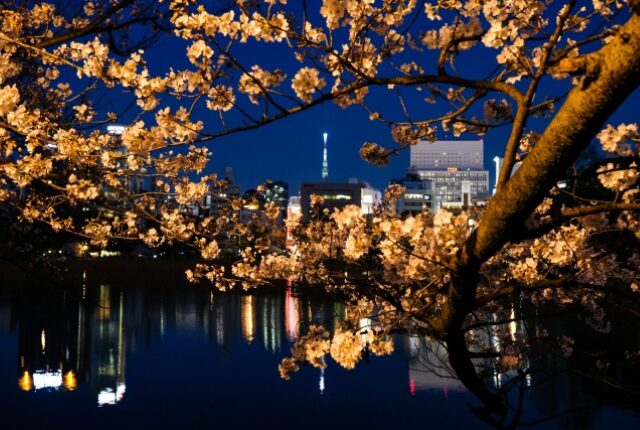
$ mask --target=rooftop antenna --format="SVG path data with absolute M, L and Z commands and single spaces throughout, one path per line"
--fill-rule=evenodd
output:
M 328 178 L 328 168 L 327 147 L 327 143 L 328 133 L 324 132 L 323 135 L 323 139 L 324 143 L 323 150 L 322 172 L 322 180 L 323 182 L 327 182 Z

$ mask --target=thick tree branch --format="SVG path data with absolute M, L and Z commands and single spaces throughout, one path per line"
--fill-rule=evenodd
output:
M 84 27 L 64 33 L 46 40 L 35 46 L 38 48 L 43 49 L 85 36 L 94 33 L 103 31 L 106 29 L 100 27 L 102 23 L 115 14 L 132 4 L 136 0 L 124 0 L 116 4 L 97 17 Z
M 375 77 L 369 78 L 370 83 L 374 85 L 385 86 L 390 84 L 404 86 L 414 86 L 422 84 L 430 84 L 434 83 L 449 84 L 462 87 L 471 88 L 504 93 L 519 102 L 523 99 L 524 95 L 516 87 L 501 81 L 484 81 L 472 80 L 448 75 L 427 75 L 409 76 L 387 77 Z
M 570 1 L 565 7 L 558 19 L 557 27 L 550 39 L 545 45 L 544 52 L 540 61 L 540 65 L 535 74 L 528 88 L 523 101 L 518 104 L 518 109 L 514 121 L 510 137 L 505 150 L 503 166 L 500 171 L 497 188 L 500 189 L 509 179 L 515 163 L 516 152 L 524 131 L 529 113 L 529 108 L 538 87 L 540 80 L 545 74 L 548 61 L 554 48 L 558 42 L 563 32 L 564 25 L 576 1 Z
M 542 200 L 559 178 L 602 127 L 607 118 L 621 105 L 630 93 L 640 85 L 640 17 L 634 14 L 611 41 L 594 55 L 599 64 L 598 72 L 589 77 L 589 82 L 575 87 L 568 95 L 564 104 L 518 170 L 490 201 L 477 229 L 472 233 L 455 258 L 454 265 L 459 276 L 452 281 L 451 301 L 474 301 L 477 281 L 477 268 L 517 234 L 523 221 Z M 443 313 L 445 325 L 460 317 L 457 310 Z
M 511 241 L 520 241 L 540 237 L 559 227 L 572 219 L 589 215 L 615 211 L 640 211 L 640 203 L 619 203 L 612 202 L 588 206 L 583 206 L 568 208 L 563 208 L 561 215 L 534 228 L 524 230 Z

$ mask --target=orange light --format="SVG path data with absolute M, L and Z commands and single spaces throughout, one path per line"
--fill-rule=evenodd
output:
M 252 296 L 242 296 L 242 325 L 243 335 L 246 341 L 250 343 L 254 341 L 256 328 L 255 325 L 255 303 Z
M 76 389 L 77 387 L 77 380 L 76 376 L 72 370 L 69 370 L 64 376 L 63 384 L 64 388 L 68 391 L 72 391 Z
M 287 338 L 290 340 L 296 339 L 299 335 L 299 329 L 300 323 L 299 319 L 300 313 L 300 308 L 299 299 L 293 297 L 289 280 L 287 286 L 285 294 L 285 330 L 287 334 Z
M 31 376 L 28 371 L 24 371 L 23 375 L 19 378 L 18 384 L 20 388 L 24 391 L 28 391 L 32 390 L 33 386 L 33 381 Z

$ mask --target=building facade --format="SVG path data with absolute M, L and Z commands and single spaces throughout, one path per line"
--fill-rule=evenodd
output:
M 302 217 L 303 221 L 308 220 L 311 210 L 311 196 L 315 195 L 320 197 L 324 200 L 321 206 L 322 210 L 327 209 L 331 212 L 337 208 L 342 208 L 348 205 L 355 205 L 360 207 L 362 214 L 368 215 L 373 213 L 375 205 L 379 204 L 381 200 L 381 193 L 366 182 L 352 179 L 347 183 L 304 183 L 301 185 L 300 198 L 300 205 L 302 212 Z
M 240 197 L 240 185 L 234 181 L 233 172 L 232 167 L 228 166 L 225 169 L 224 185 L 219 189 L 206 196 L 204 204 L 206 213 L 212 216 L 216 216 L 224 209 L 230 207 L 233 200 Z
M 422 141 L 411 147 L 410 152 L 410 169 L 445 170 L 450 167 L 456 167 L 461 170 L 483 170 L 483 140 L 477 140 L 475 141 L 438 141 L 432 142 L 426 141 Z
M 410 215 L 414 215 L 428 209 L 435 214 L 440 206 L 433 189 L 433 183 L 429 181 L 425 181 L 406 179 L 395 182 L 401 185 L 405 188 L 404 194 L 397 199 L 395 211 L 402 216 Z
M 282 213 L 286 212 L 289 201 L 289 188 L 287 183 L 282 181 L 272 181 L 264 184 L 264 190 L 262 193 L 265 202 L 271 202 L 276 204 L 280 208 Z
M 116 161 L 115 164 L 116 169 L 128 170 L 129 164 L 127 157 L 129 153 L 127 149 L 122 143 L 122 135 L 126 128 L 121 125 L 111 125 L 107 127 L 107 133 L 113 137 L 113 149 L 121 155 Z M 145 190 L 145 181 L 143 176 L 135 175 L 131 174 L 121 178 L 124 183 L 125 190 L 131 193 L 139 193 Z
M 467 204 L 483 199 L 489 195 L 489 171 L 483 170 L 460 170 L 454 167 L 451 167 L 446 170 L 410 170 L 408 175 L 416 177 L 419 181 L 427 181 L 431 182 L 435 195 L 442 206 L 455 206 L 464 204 L 463 192 L 468 188 L 470 195 L 470 200 Z
M 465 206 L 485 199 L 490 195 L 489 176 L 489 171 L 483 169 L 483 141 L 440 141 L 432 142 L 422 141 L 410 148 L 410 166 L 407 172 L 407 179 L 430 182 L 433 190 L 433 197 L 442 207 L 459 206 Z

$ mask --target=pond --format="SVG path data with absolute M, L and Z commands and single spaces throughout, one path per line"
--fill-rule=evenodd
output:
M 127 283 L 121 280 L 111 284 L 90 271 L 81 271 L 76 280 L 63 286 L 24 281 L 4 281 L 0 288 L 0 428 L 253 428 L 467 428 L 491 428 L 478 411 L 479 402 L 448 370 L 445 347 L 427 339 L 395 335 L 395 353 L 385 357 L 372 357 L 348 372 L 329 359 L 325 370 L 307 366 L 286 382 L 279 377 L 278 362 L 288 355 L 293 341 L 315 322 L 333 328 L 344 315 L 345 305 L 315 290 L 287 286 L 244 293 L 222 293 L 196 286 Z M 538 422 L 533 428 L 601 428 L 619 425 L 630 427 L 640 424 L 640 415 L 633 409 L 604 404 L 582 380 L 557 375 L 543 380 L 529 380 L 524 395 L 522 424 Z M 502 374 L 488 375 L 489 383 L 500 384 Z

